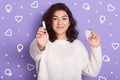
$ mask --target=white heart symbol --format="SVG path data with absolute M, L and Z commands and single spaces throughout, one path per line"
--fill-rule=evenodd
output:
M 32 8 L 38 8 L 38 2 L 36 1 L 34 1 L 31 5 Z
M 22 21 L 23 17 L 24 16 L 17 15 L 16 17 L 15 15 L 15 20 L 19 23 Z
M 108 4 L 108 11 L 114 11 L 115 9 L 115 8 L 112 4 Z
M 118 49 L 118 48 L 120 44 L 118 43 L 112 43 L 111 45 L 114 50 Z
M 28 71 L 30 71 L 34 69 L 36 67 L 33 65 L 28 63 L 27 66 Z
M 100 76 L 99 75 L 99 80 L 107 80 L 106 77 Z
M 5 36 L 12 36 L 12 30 L 11 29 L 7 29 L 9 30 L 5 31 Z

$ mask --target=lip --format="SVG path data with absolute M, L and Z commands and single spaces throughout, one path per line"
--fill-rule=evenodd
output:
M 55 27 L 59 29 L 61 29 L 65 27 L 59 26 Z

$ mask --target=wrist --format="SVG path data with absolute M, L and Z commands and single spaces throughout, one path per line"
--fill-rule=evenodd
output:
M 96 48 L 100 46 L 100 44 L 98 45 L 91 45 L 91 47 Z
M 38 43 L 38 47 L 40 51 L 44 51 L 45 50 L 45 46 L 40 46 Z

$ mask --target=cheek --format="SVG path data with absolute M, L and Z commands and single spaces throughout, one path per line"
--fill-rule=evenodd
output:
M 57 25 L 54 21 L 52 24 L 52 29 L 55 30 L 56 29 L 56 25 Z
M 54 26 L 58 24 L 56 23 L 58 22 L 54 21 L 52 22 L 52 26 Z
M 65 25 L 69 27 L 70 26 L 70 22 L 63 23 L 65 24 Z

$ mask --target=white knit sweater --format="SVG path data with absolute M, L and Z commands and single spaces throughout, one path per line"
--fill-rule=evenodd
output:
M 101 47 L 96 48 L 92 48 L 91 46 L 91 53 L 89 57 L 88 54 L 88 53 L 85 47 L 82 42 L 78 40 L 73 40 L 75 41 L 71 43 L 65 40 L 57 40 L 54 42 L 48 42 L 44 51 L 40 51 L 38 48 L 36 39 L 34 39 L 30 46 L 30 53 L 31 57 L 35 60 L 36 64 L 37 74 L 38 72 L 38 80 L 82 80 L 81 78 L 81 74 L 84 74 L 88 76 L 95 77 L 97 76 L 100 70 L 102 63 L 102 58 Z

